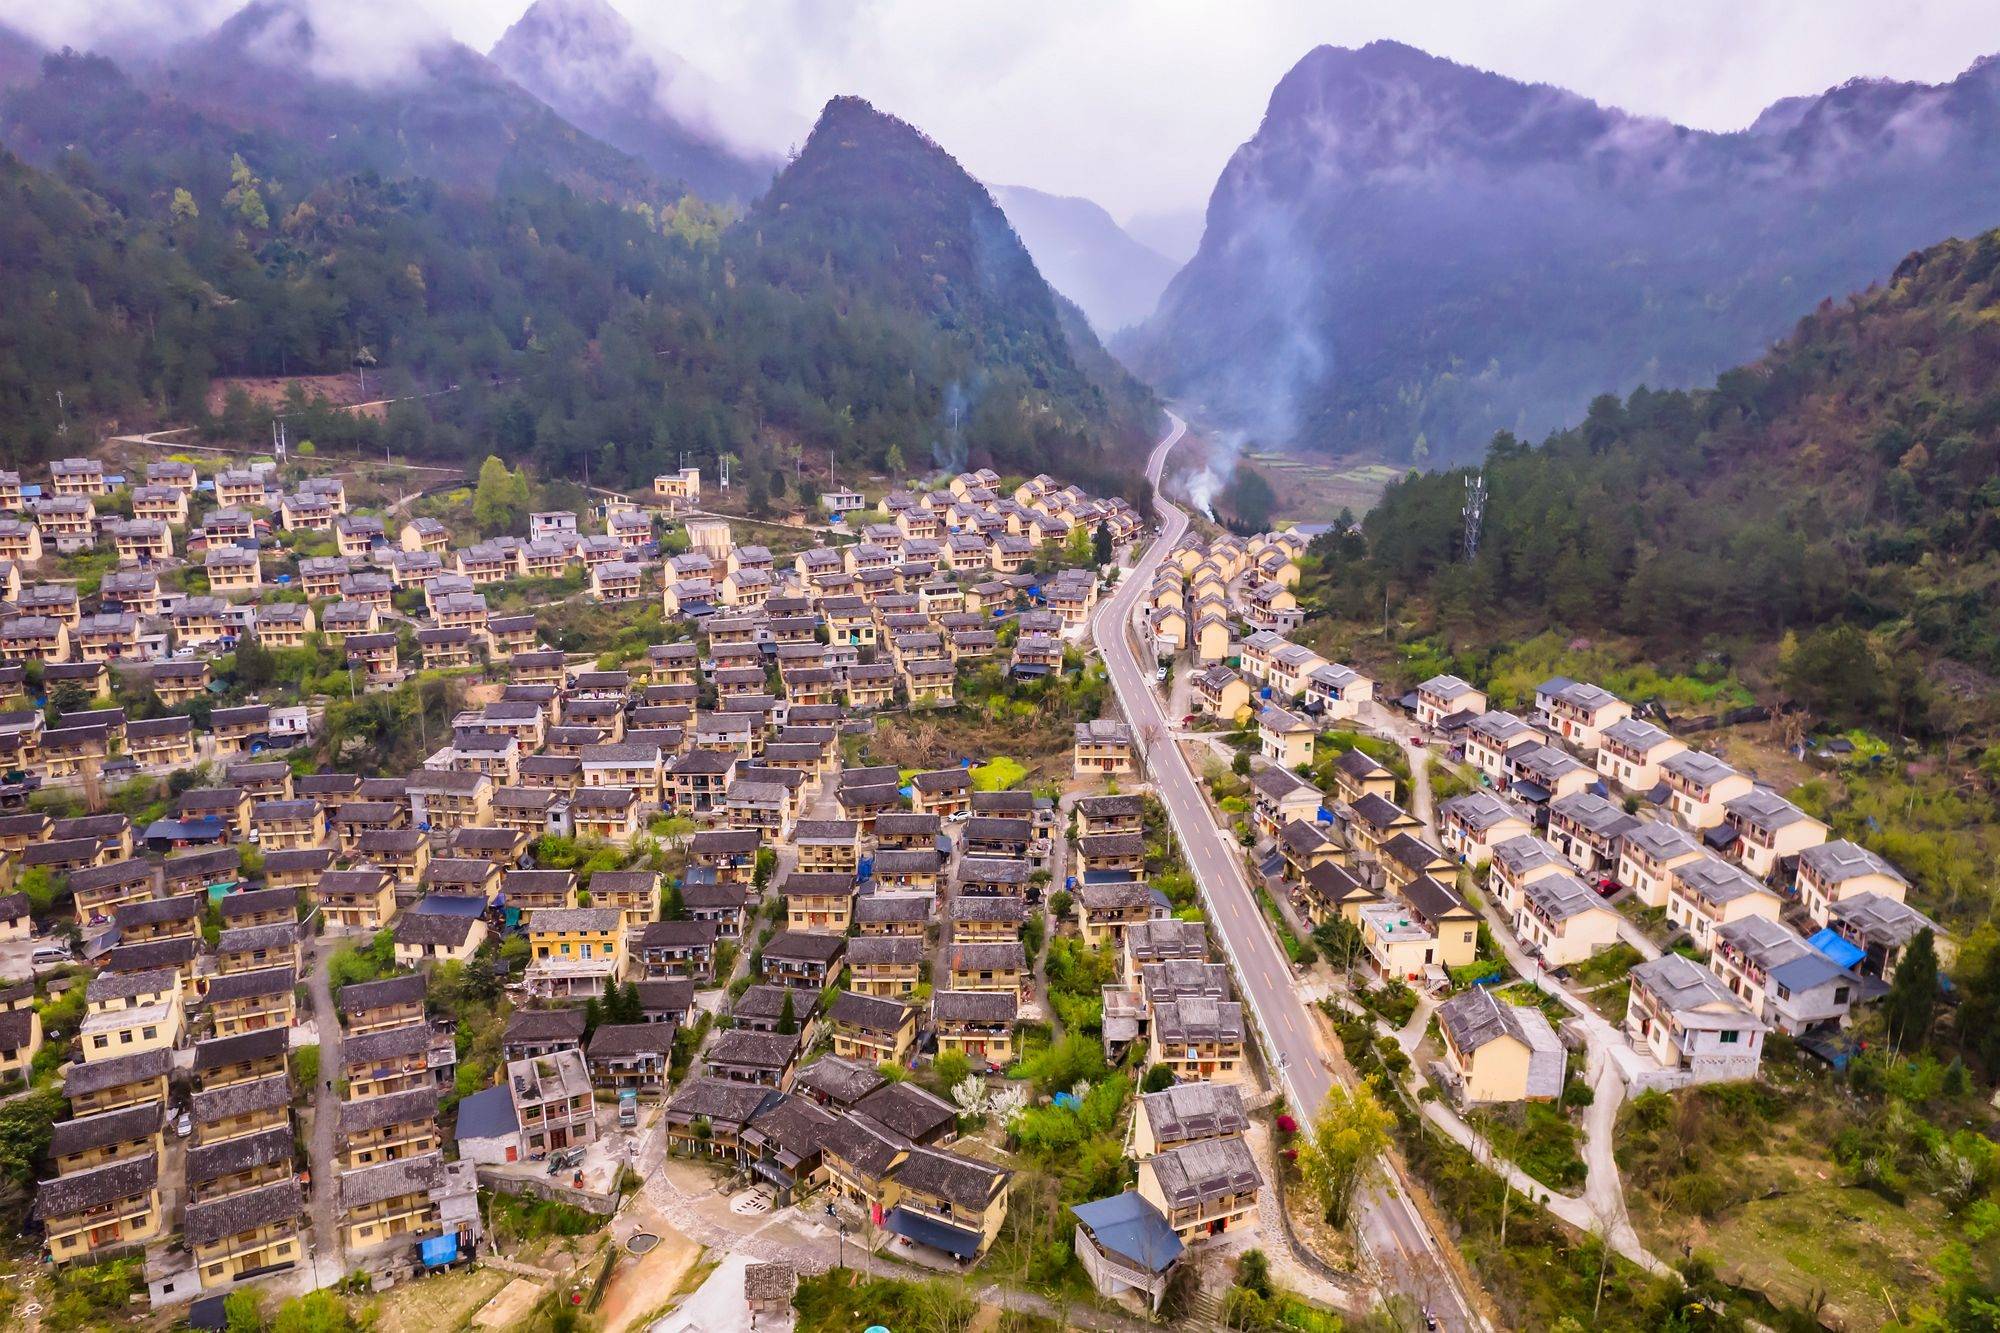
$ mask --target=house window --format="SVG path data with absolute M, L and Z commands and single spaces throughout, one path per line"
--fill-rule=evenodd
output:
M 1722 1044 L 1735 1044 L 1739 1042 L 1741 1034 L 1738 1030 L 1725 1030 L 1719 1034 L 1719 1039 Z

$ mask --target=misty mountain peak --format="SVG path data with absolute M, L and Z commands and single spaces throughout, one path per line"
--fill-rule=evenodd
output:
M 492 47 L 489 58 L 511 78 L 582 129 L 639 159 L 668 180 L 677 179 L 704 197 L 720 201 L 746 201 L 761 191 L 777 165 L 761 151 L 732 148 L 717 128 L 714 113 L 725 97 L 671 52 L 645 45 L 623 14 L 606 0 L 537 0 Z
M 653 97 L 664 72 L 654 59 L 636 46 L 635 34 L 626 18 L 605 0 L 536 0 L 496 43 L 489 55 L 510 72 L 533 65 L 544 79 L 578 83 L 607 80 L 628 85 L 630 92 Z
M 1319 170 L 1336 167 L 1346 174 L 1403 173 L 1469 155 L 1527 161 L 1575 155 L 1611 132 L 1648 123 L 1563 89 L 1521 81 L 1436 56 L 1400 42 L 1376 41 L 1359 48 L 1319 46 L 1298 62 L 1275 88 L 1257 139 L 1273 149 L 1308 152 Z

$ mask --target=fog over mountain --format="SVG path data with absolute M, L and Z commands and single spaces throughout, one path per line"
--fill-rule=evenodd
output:
M 998 186 L 992 191 L 1048 282 L 1082 309 L 1094 328 L 1106 335 L 1141 321 L 1150 314 L 1180 264 L 1135 240 L 1101 207 L 1090 200 L 1049 194 L 1022 186 Z
M 1236 153 L 1213 191 L 1199 253 L 1170 285 L 1158 313 L 1119 346 L 1156 386 L 1264 439 L 1318 450 L 1367 452 L 1420 462 L 1475 455 L 1497 429 L 1536 434 L 1577 417 L 1595 395 L 1637 386 L 1697 384 L 1754 355 L 1824 298 L 1864 287 L 1913 248 L 1991 225 L 2000 211 L 2000 62 L 1982 60 L 1946 86 L 1856 80 L 1818 96 L 1785 99 L 1739 133 L 1707 133 L 1628 114 L 1554 87 L 1528 84 L 1447 61 L 1397 43 L 1318 48 L 1279 82 L 1257 134 Z
M 626 19 L 605 0 L 537 0 L 490 50 L 495 65 L 580 128 L 645 162 L 665 179 L 681 179 L 700 196 L 717 201 L 747 202 L 763 192 L 780 164 L 774 155 L 731 147 L 707 114 L 722 95 L 698 73 L 668 53 L 651 53 L 640 43 Z

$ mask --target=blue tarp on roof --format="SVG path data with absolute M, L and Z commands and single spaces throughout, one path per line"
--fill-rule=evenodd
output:
M 1120 1195 L 1071 1206 L 1071 1211 L 1082 1221 L 1099 1247 L 1116 1255 L 1145 1272 L 1157 1274 L 1167 1271 L 1184 1253 L 1184 1245 L 1159 1211 L 1133 1190 Z
M 1854 968 L 1866 957 L 1865 951 L 1838 934 L 1830 927 L 1820 929 L 1805 941 L 1808 945 L 1841 967 Z
M 1128 870 L 1098 870 L 1086 872 L 1082 878 L 1083 883 L 1093 885 L 1129 883 L 1134 881 L 1136 877 L 1134 873 Z
M 456 1261 L 459 1255 L 459 1234 L 455 1232 L 449 1234 L 421 1241 L 420 1250 L 423 1263 L 428 1267 L 442 1266 Z
M 982 1234 L 950 1226 L 897 1206 L 888 1215 L 884 1224 L 893 1233 L 946 1252 L 962 1259 L 970 1259 L 978 1253 L 983 1239 Z

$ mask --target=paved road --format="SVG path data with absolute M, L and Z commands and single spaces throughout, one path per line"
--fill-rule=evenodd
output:
M 1188 514 L 1164 498 L 1162 476 L 1166 456 L 1185 434 L 1185 422 L 1170 413 L 1171 427 L 1149 458 L 1148 475 L 1162 524 L 1161 535 L 1095 614 L 1093 634 L 1120 702 L 1145 757 L 1157 791 L 1202 892 L 1211 923 L 1243 984 L 1244 999 L 1291 1103 L 1309 1120 L 1327 1096 L 1333 1080 L 1292 967 L 1263 918 L 1243 870 L 1242 849 L 1219 829 L 1208 814 L 1195 776 L 1174 742 L 1152 679 L 1153 662 L 1141 662 L 1127 631 L 1158 564 L 1188 528 Z M 1446 1329 L 1478 1329 L 1485 1326 L 1460 1288 L 1422 1217 L 1400 1189 L 1385 1182 L 1368 1185 L 1357 1202 L 1359 1235 L 1401 1306 L 1428 1307 Z
M 314 1109 L 308 1152 L 314 1192 L 310 1206 L 314 1287 L 329 1285 L 343 1275 L 341 1230 L 338 1223 L 338 1173 L 335 1168 L 339 1098 L 326 1084 L 340 1075 L 341 1027 L 330 985 L 329 963 L 341 940 L 321 934 L 311 942 L 308 983 L 319 1041 L 321 1085 L 304 1090 Z

